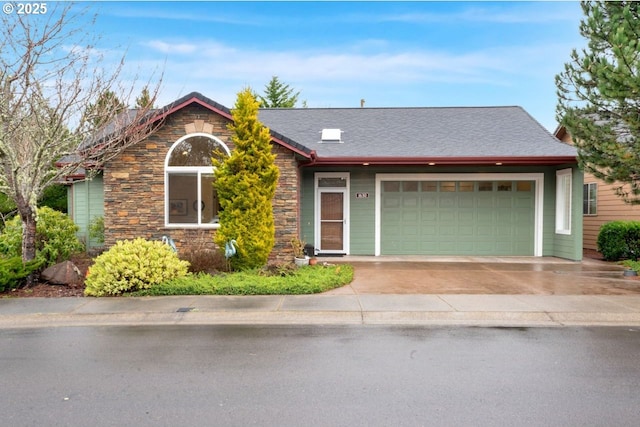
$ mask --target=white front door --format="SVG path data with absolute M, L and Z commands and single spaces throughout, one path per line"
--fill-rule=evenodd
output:
M 324 253 L 347 254 L 348 250 L 348 196 L 349 192 L 348 174 L 344 174 L 316 173 L 316 207 L 315 247 L 317 252 L 321 254 Z

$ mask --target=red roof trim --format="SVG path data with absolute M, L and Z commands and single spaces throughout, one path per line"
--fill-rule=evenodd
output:
M 193 103 L 195 103 L 208 109 L 232 121 L 232 116 L 225 111 L 219 109 L 199 99 L 199 98 L 195 96 L 190 98 L 179 104 L 173 106 L 169 109 L 153 117 L 152 121 L 167 117 L 172 114 Z
M 277 138 L 272 136 L 271 138 L 273 142 L 274 142 L 295 153 L 302 156 L 307 159 L 311 159 L 311 154 L 307 153 L 302 150 L 295 147 Z

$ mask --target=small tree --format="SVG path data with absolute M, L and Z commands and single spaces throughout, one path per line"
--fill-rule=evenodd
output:
M 294 89 L 279 80 L 277 76 L 273 76 L 269 83 L 265 87 L 264 96 L 257 95 L 261 108 L 291 108 L 295 107 L 300 93 L 299 91 L 294 93 Z
M 276 189 L 279 171 L 275 163 L 275 156 L 271 151 L 271 139 L 269 130 L 258 121 L 257 114 L 259 105 L 249 88 L 239 92 L 232 114 L 234 122 L 227 127 L 233 132 L 232 139 L 234 148 L 230 156 L 221 160 L 213 159 L 213 165 L 216 169 L 214 183 L 220 202 L 220 227 L 215 236 L 215 242 L 221 249 L 232 240 L 237 241 L 237 254 L 231 258 L 231 264 L 234 269 L 248 269 L 260 267 L 266 264 L 269 255 L 275 244 L 275 229 L 272 202 Z
M 580 34 L 588 40 L 588 48 L 579 51 L 573 50 L 570 57 L 571 61 L 565 64 L 564 71 L 555 77 L 558 96 L 557 119 L 567 130 L 577 147 L 581 166 L 588 172 L 608 183 L 619 182 L 617 193 L 630 203 L 640 203 L 640 3 L 629 1 L 614 2 L 588 1 L 581 4 L 585 17 L 580 24 Z
M 119 102 L 99 102 L 102 94 L 104 100 L 129 99 L 134 87 L 118 87 L 122 61 L 115 68 L 100 66 L 99 52 L 92 43 L 95 37 L 85 23 L 83 12 L 75 13 L 75 5 L 68 3 L 53 3 L 45 16 L 38 17 L 13 13 L 0 15 L 0 27 L 4 29 L 0 42 L 0 191 L 14 203 L 22 224 L 22 257 L 25 262 L 36 258 L 36 242 L 37 203 L 46 188 L 83 167 L 89 175 L 127 148 L 148 136 L 160 121 L 151 119 L 152 115 L 148 108 L 124 113 Z M 96 132 L 96 126 L 107 125 Z M 155 100 L 156 90 L 151 97 Z

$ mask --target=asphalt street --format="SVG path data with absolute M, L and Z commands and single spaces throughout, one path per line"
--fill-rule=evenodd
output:
M 603 426 L 636 426 L 640 417 L 640 369 L 637 358 L 640 348 L 640 330 L 632 327 L 589 327 L 537 328 L 343 325 L 339 326 L 166 325 L 158 326 L 94 326 L 0 329 L 0 365 L 1 369 L 0 408 L 3 426 L 175 426 L 179 425 L 262 426 Z

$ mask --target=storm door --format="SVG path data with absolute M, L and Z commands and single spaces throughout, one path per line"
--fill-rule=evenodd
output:
M 343 254 L 347 253 L 348 229 L 348 175 L 333 175 L 329 176 L 318 176 L 316 181 L 317 185 L 316 234 L 315 248 L 318 253 L 328 253 Z

